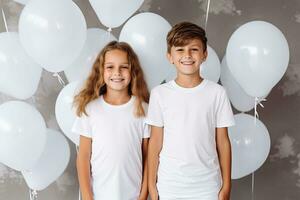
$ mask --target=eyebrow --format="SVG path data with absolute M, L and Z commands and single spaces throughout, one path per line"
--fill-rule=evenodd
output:
M 104 65 L 109 64 L 115 64 L 112 62 L 106 62 L 108 63 L 104 63 Z M 125 64 L 129 65 L 129 63 L 122 63 L 120 64 Z

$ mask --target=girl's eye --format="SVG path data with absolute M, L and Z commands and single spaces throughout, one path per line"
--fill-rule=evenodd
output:
M 114 67 L 112 66 L 108 65 L 110 66 L 105 66 L 106 69 L 112 69 Z
M 125 69 L 129 69 L 129 66 L 121 66 L 121 68 Z
M 199 51 L 199 49 L 195 48 L 193 49 L 191 50 L 193 51 Z

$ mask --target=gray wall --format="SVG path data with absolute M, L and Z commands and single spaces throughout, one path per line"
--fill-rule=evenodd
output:
M 268 128 L 272 143 L 270 155 L 264 165 L 255 172 L 254 192 L 256 200 L 295 200 L 300 198 L 300 123 L 300 42 L 299 38 L 300 32 L 300 0 L 285 1 L 281 0 L 211 0 L 211 4 L 207 29 L 209 44 L 216 50 L 220 59 L 223 57 L 228 40 L 233 31 L 241 25 L 251 20 L 265 20 L 272 23 L 282 30 L 289 43 L 291 56 L 288 69 L 282 80 L 275 86 L 264 104 L 265 108 L 259 108 L 260 118 Z M 187 20 L 204 26 L 205 18 L 206 0 L 145 0 L 140 12 L 149 11 L 157 13 L 169 21 L 172 25 L 180 21 Z M 70 141 L 72 153 L 68 168 L 60 178 L 46 189 L 38 193 L 38 199 L 47 200 L 73 200 L 78 199 L 78 183 L 76 175 L 75 161 L 76 153 L 74 146 Z M 35 105 L 45 118 L 48 127 L 59 130 L 54 113 L 55 100 L 62 87 L 51 73 L 44 71 L 35 98 Z M 19 172 L 10 169 L 0 164 L 0 200 L 14 200 L 29 199 L 27 186 Z M 233 181 L 232 200 L 251 200 L 251 175 L 241 179 Z M 3 7 L 6 14 L 10 31 L 16 31 L 18 18 L 23 7 L 11 0 L 3 0 Z M 103 27 L 96 17 L 87 0 L 75 0 L 84 13 L 89 27 Z M 12 99 L 0 93 L 0 103 Z M 5 31 L 2 18 L 0 16 L 0 32 Z M 113 30 L 114 35 L 118 36 L 121 28 Z M 33 103 L 31 98 L 26 102 Z

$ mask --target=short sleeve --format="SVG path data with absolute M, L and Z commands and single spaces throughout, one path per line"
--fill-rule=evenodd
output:
M 149 104 L 147 116 L 146 121 L 147 124 L 159 127 L 163 127 L 164 126 L 163 119 L 161 104 L 159 100 L 159 97 L 157 92 L 155 89 L 151 91 L 150 99 Z
M 146 120 L 144 117 L 143 124 L 143 138 L 149 138 L 150 136 L 150 128 L 148 124 L 147 125 Z
M 217 128 L 225 127 L 229 127 L 235 125 L 234 117 L 229 99 L 224 88 L 222 88 L 221 94 L 217 100 L 216 105 L 217 109 L 216 110 L 216 115 L 215 120 L 216 118 L 216 123 L 215 123 Z
M 79 135 L 83 135 L 83 136 L 91 138 L 92 136 L 92 134 L 90 125 L 89 121 L 89 117 L 87 116 L 83 113 L 81 117 L 76 116 L 76 118 L 73 124 L 71 131 Z

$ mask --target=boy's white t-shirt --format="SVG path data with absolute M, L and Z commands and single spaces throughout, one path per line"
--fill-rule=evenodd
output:
M 160 154 L 160 161 L 158 171 L 158 178 L 157 185 L 161 198 L 175 198 L 194 199 L 201 198 L 214 199 L 209 196 L 209 191 L 216 193 L 221 184 L 221 180 L 218 156 L 216 148 L 216 135 L 215 131 L 216 127 L 228 127 L 234 125 L 234 119 L 230 103 L 225 90 L 222 86 L 206 79 L 204 79 L 199 85 L 193 88 L 184 88 L 180 86 L 173 80 L 167 83 L 158 86 L 151 91 L 148 113 L 146 121 L 149 125 L 163 127 L 163 145 Z
M 134 114 L 135 102 L 136 97 L 132 96 L 130 100 L 126 103 L 121 105 L 114 105 L 108 104 L 101 95 L 99 98 L 89 103 L 86 108 L 88 116 L 84 115 L 77 117 L 71 130 L 76 133 L 92 139 L 91 172 L 94 200 L 136 200 L 140 193 L 142 178 L 142 138 L 149 138 L 149 130 L 148 126 L 145 122 L 145 117 L 136 118 Z M 145 102 L 143 106 L 147 112 L 147 105 Z

